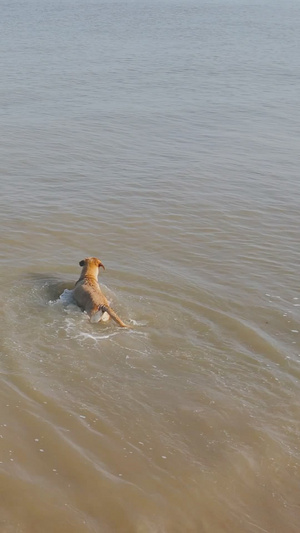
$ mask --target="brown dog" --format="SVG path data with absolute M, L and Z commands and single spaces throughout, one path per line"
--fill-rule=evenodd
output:
M 111 317 L 117 323 L 122 327 L 128 327 L 118 316 L 109 305 L 108 301 L 102 292 L 98 282 L 99 270 L 101 266 L 105 270 L 104 266 L 100 260 L 94 257 L 88 257 L 78 263 L 83 268 L 79 279 L 76 283 L 73 293 L 74 298 L 79 307 L 85 311 L 90 317 L 91 322 L 106 321 Z

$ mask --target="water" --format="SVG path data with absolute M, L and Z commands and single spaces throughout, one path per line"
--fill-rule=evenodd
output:
M 300 302 L 299 285 L 299 176 L 300 4 L 296 1 L 265 2 L 180 0 L 109 2 L 80 0 L 1 2 L 0 172 L 1 186 L 1 332 L 0 471 L 1 533 L 227 533 L 295 533 L 299 531 Z M 112 323 L 94 325 L 72 302 L 72 288 L 80 273 L 79 261 L 89 255 L 100 257 L 106 268 L 99 281 L 117 313 L 133 327 L 127 332 Z

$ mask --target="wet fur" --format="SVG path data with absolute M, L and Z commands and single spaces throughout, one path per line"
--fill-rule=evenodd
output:
M 78 306 L 88 314 L 92 322 L 97 322 L 100 320 L 106 321 L 111 317 L 116 323 L 122 327 L 128 327 L 119 317 L 110 306 L 105 296 L 102 292 L 98 282 L 99 268 L 105 268 L 101 261 L 93 256 L 82 260 L 79 264 L 82 268 L 80 277 L 76 283 L 73 293 L 73 296 Z

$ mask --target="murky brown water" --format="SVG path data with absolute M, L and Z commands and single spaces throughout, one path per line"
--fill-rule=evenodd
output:
M 298 2 L 253 4 L 223 0 L 213 3 L 180 1 L 112 3 L 68 1 L 1 4 L 0 38 L 4 49 L 0 95 L 2 103 L 0 130 L 1 229 L 0 490 L 0 533 L 295 533 L 299 531 L 300 391 L 299 197 L 299 55 L 295 46 L 300 30 L 300 10 Z M 99 282 L 123 320 L 132 324 L 130 332 L 120 329 L 113 323 L 92 325 L 72 302 L 72 288 L 80 273 L 79 261 L 88 254 L 100 257 L 106 267 Z

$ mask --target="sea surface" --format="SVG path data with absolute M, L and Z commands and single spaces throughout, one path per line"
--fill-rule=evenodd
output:
M 300 521 L 300 315 L 299 267 L 300 195 L 300 2 L 296 0 L 84 0 L 0 0 L 0 221 L 1 225 L 0 418 L 0 533 L 298 533 Z M 99 257 L 107 269 L 99 275 L 101 287 L 130 330 L 119 328 L 114 322 L 91 324 L 72 299 L 72 290 L 81 270 L 78 262 L 89 255 Z

